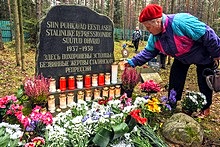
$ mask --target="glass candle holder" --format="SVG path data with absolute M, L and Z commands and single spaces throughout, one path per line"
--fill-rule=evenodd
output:
M 60 106 L 61 109 L 65 109 L 67 107 L 66 98 L 66 94 L 60 94 L 59 98 Z
M 79 92 L 78 90 L 77 97 L 77 101 L 82 100 L 84 100 L 84 92 L 80 90 Z
M 102 97 L 107 97 L 108 99 L 109 95 L 109 88 L 108 87 L 104 87 L 102 91 Z
M 60 77 L 60 82 L 59 80 L 60 84 L 59 82 L 60 86 L 60 90 L 62 91 L 65 91 L 66 89 L 66 78 L 64 77 Z
M 115 97 L 120 97 L 121 95 L 121 86 L 120 85 L 116 85 L 115 88 Z
M 94 100 L 100 99 L 100 90 L 99 89 L 95 89 L 94 92 Z
M 120 59 L 119 66 L 120 70 L 123 70 L 121 71 L 125 70 L 125 68 L 124 59 Z
M 110 80 L 111 82 L 111 78 L 109 77 L 111 77 L 110 73 L 106 73 L 105 76 L 105 85 L 110 85 L 111 84 Z
M 67 94 L 67 106 L 70 107 L 71 107 L 71 105 L 74 101 L 74 93 L 70 92 Z
M 55 103 L 55 99 L 54 95 L 49 95 L 48 98 L 48 110 L 52 113 L 54 113 L 56 108 Z
M 92 90 L 88 89 L 85 91 L 85 101 L 91 101 L 92 99 Z
M 75 88 L 75 80 L 74 76 L 69 76 L 68 79 L 68 89 L 70 90 L 74 90 Z
M 115 87 L 113 86 L 112 85 L 109 89 L 109 97 L 113 97 L 114 99 L 115 95 Z
M 52 77 L 49 81 L 50 85 L 49 83 L 49 92 L 56 92 L 56 80 L 53 78 Z
M 76 79 L 77 87 L 78 89 L 82 89 L 83 87 L 83 76 L 81 75 L 77 75 Z
M 88 73 L 88 75 L 85 75 L 84 81 L 85 85 L 85 88 L 90 88 L 91 86 L 91 77 Z
M 111 73 L 112 71 L 111 76 L 111 82 L 112 84 L 116 84 L 117 83 L 118 69 L 118 64 L 115 64 L 115 63 L 111 65 Z
M 98 86 L 98 75 L 97 74 L 93 74 L 92 77 L 92 86 Z
M 99 73 L 98 80 L 98 84 L 99 86 L 103 86 L 105 83 L 105 78 L 104 73 Z

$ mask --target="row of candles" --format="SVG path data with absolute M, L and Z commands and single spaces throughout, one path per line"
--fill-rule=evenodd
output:
M 109 73 L 101 73 L 95 74 L 77 75 L 75 79 L 75 76 L 69 76 L 68 78 L 64 77 L 65 76 L 59 78 L 59 88 L 61 91 L 70 90 L 74 90 L 75 88 L 80 89 L 93 87 L 97 86 L 101 86 L 113 84 L 117 84 L 118 80 L 117 78 L 118 76 L 118 64 L 112 64 L 111 69 L 111 74 Z M 53 77 L 51 80 L 50 78 L 50 92 L 56 92 L 57 90 L 56 85 L 56 81 Z M 121 70 L 125 70 L 121 67 L 120 68 Z
M 91 101 L 92 99 L 97 100 L 101 98 L 101 97 L 105 98 L 112 97 L 120 97 L 121 95 L 121 86 L 119 85 L 115 85 L 117 86 L 104 87 L 101 89 L 95 89 L 93 90 L 89 89 L 83 90 L 79 90 L 76 95 L 77 99 L 76 97 L 76 101 L 80 100 Z M 75 102 L 74 96 L 75 94 L 72 92 L 68 92 L 70 93 L 61 93 L 59 96 L 59 105 L 61 109 L 64 109 L 71 106 L 72 103 Z M 52 113 L 54 113 L 56 108 L 56 104 L 54 95 L 50 94 L 48 100 L 48 110 Z

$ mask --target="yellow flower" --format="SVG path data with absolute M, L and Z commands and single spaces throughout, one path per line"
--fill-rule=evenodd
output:
M 151 98 L 153 99 L 149 99 L 147 104 L 145 105 L 147 106 L 149 111 L 153 112 L 157 112 L 157 113 L 161 112 L 161 109 L 158 104 L 160 104 L 159 100 L 156 98 Z

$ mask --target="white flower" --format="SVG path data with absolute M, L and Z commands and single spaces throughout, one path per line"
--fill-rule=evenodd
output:
M 71 122 L 74 124 L 75 123 L 81 123 L 83 116 L 75 116 L 77 117 L 73 118 Z
M 123 111 L 122 109 L 123 113 L 127 113 L 131 112 L 134 108 L 133 104 L 132 106 L 128 106 L 124 107 Z

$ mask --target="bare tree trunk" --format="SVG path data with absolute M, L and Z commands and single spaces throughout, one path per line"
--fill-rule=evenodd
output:
M 212 1 L 208 0 L 208 4 L 207 7 L 208 5 L 207 14 L 207 24 L 210 25 L 211 24 L 210 20 L 211 14 L 210 10 L 211 12 L 210 8 L 211 10 L 211 2 Z
M 215 0 L 214 3 L 214 9 L 213 16 L 214 14 L 213 18 L 213 22 L 214 20 L 214 19 L 218 18 L 217 17 L 219 5 L 219 0 Z
M 10 18 L 10 25 L 12 37 L 13 40 L 14 36 L 14 31 L 12 30 L 14 30 L 12 25 L 13 23 L 13 16 L 11 10 L 11 5 L 10 0 L 7 1 L 8 5 L 8 9 Z
M 2 32 L 0 28 L 0 50 L 3 50 L 4 48 L 4 46 L 2 38 Z
M 196 0 L 194 0 L 194 5 L 193 9 L 194 9 L 193 13 L 196 17 L 197 16 L 198 8 L 198 1 Z
M 40 20 L 42 13 L 42 9 L 41 4 L 42 4 L 41 0 L 36 0 L 36 9 L 37 19 Z
M 112 21 L 115 21 L 113 20 L 114 16 L 114 0 L 110 0 L 110 5 L 109 12 L 109 16 Z
M 175 0 L 172 0 L 171 3 L 171 13 L 174 13 L 174 6 Z M 168 58 L 167 65 L 170 65 L 171 63 L 171 57 L 169 55 Z
M 20 29 L 19 22 L 18 7 L 18 0 L 14 0 L 13 4 L 14 14 L 14 21 L 15 37 L 15 48 L 16 58 L 16 62 L 17 66 L 20 66 Z
M 185 8 L 186 12 L 189 12 L 189 0 L 186 0 L 186 10 Z
M 24 72 L 25 68 L 24 70 L 25 63 L 24 58 L 25 60 L 24 53 L 24 39 L 23 24 L 23 20 L 22 5 L 22 0 L 17 0 L 19 1 L 18 5 L 20 6 L 18 6 L 19 18 L 20 32 L 20 43 L 21 57 L 21 68 Z
M 104 4 L 104 0 L 101 0 L 101 14 L 104 14 L 104 7 L 105 9 Z

